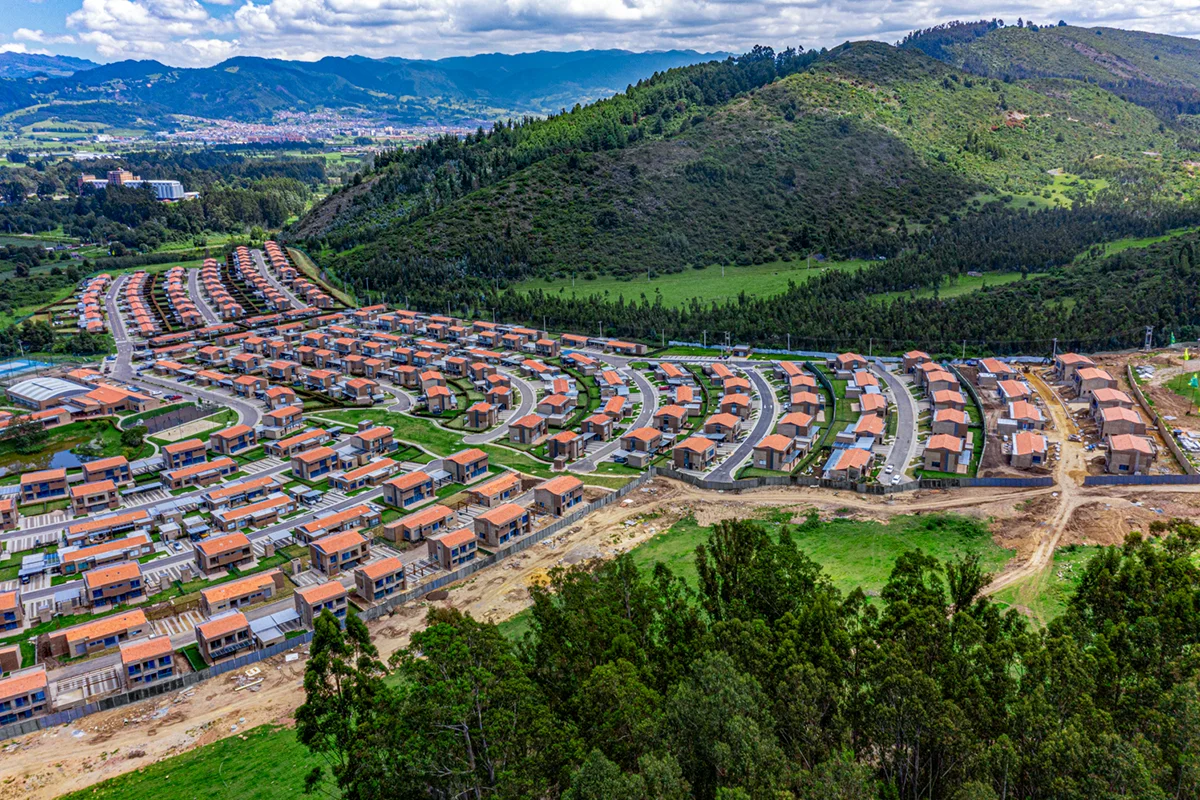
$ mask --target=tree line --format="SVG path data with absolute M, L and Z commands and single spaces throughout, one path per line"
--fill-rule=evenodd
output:
M 1091 558 L 1062 615 L 1041 631 L 980 593 L 990 580 L 974 555 L 940 561 L 919 550 L 901 554 L 877 599 L 836 590 L 820 566 L 798 548 L 787 525 L 774 537 L 756 520 L 719 522 L 694 554 L 698 583 L 692 587 L 663 563 L 641 571 L 630 556 L 552 571 L 548 585 L 533 587 L 530 631 L 514 645 L 497 628 L 453 609 L 433 607 L 409 645 L 383 664 L 363 622 L 351 612 L 343 630 L 328 611 L 318 618 L 304 681 L 306 700 L 296 713 L 298 739 L 325 761 L 296 784 L 353 800 L 397 798 L 568 798 L 572 800 L 748 800 L 754 798 L 877 800 L 1112 800 L 1184 798 L 1200 795 L 1200 686 L 1195 651 L 1200 641 L 1199 529 L 1187 521 L 1160 522 Z M 954 523 L 935 515 L 924 522 L 932 532 Z M 813 511 L 800 527 L 810 531 L 822 525 Z
M 1200 312 L 1191 282 L 1200 276 L 1195 262 L 1196 234 L 1182 235 L 1151 247 L 1106 256 L 1103 242 L 1154 236 L 1200 224 L 1200 207 L 1193 204 L 1101 200 L 1094 203 L 1033 213 L 1003 209 L 971 216 L 933 233 L 907 235 L 902 255 L 853 271 L 830 270 L 810 279 L 802 269 L 787 291 L 775 297 L 754 297 L 738 292 L 722 302 L 694 299 L 679 308 L 665 305 L 659 295 L 632 286 L 629 295 L 612 296 L 580 292 L 510 289 L 524 275 L 519 260 L 504 259 L 486 266 L 468 259 L 449 263 L 429 258 L 399 261 L 394 252 L 343 277 L 357 289 L 383 292 L 389 302 L 424 310 L 500 319 L 557 330 L 606 334 L 655 342 L 667 339 L 696 342 L 728 333 L 735 342 L 767 347 L 791 346 L 795 349 L 902 351 L 916 347 L 938 351 L 966 342 L 971 353 L 1041 353 L 1050 351 L 1052 339 L 1086 350 L 1141 345 L 1144 325 L 1154 325 L 1162 337 L 1194 338 L 1200 335 Z M 940 297 L 940 291 L 976 269 L 984 273 L 1021 272 L 1023 280 L 953 297 Z M 729 270 L 731 287 L 737 285 L 737 269 Z

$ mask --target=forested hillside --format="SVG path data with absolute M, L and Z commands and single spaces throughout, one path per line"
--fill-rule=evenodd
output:
M 1017 84 L 973 77 L 917 53 L 876 43 L 857 43 L 822 54 L 794 54 L 776 64 L 761 52 L 725 64 L 675 71 L 602 103 L 545 121 L 532 121 L 386 159 L 362 185 L 337 194 L 300 224 L 295 232 L 316 249 L 329 249 L 329 264 L 353 282 L 372 272 L 376 288 L 415 265 L 449 265 L 450 272 L 502 281 L 549 273 L 677 271 L 692 265 L 751 263 L 818 252 L 843 257 L 895 256 L 916 232 L 930 232 L 978 211 L 999 198 L 1034 207 L 1089 197 L 1112 182 L 1146 197 L 1184 199 L 1191 185 L 1177 135 L 1146 110 L 1093 86 L 1058 79 Z M 736 76 L 741 95 L 699 93 L 695 83 L 714 74 Z M 1053 172 L 1079 178 L 1059 195 Z
M 906 38 L 902 46 L 919 50 L 977 75 L 1009 79 L 1037 77 L 1064 77 L 1093 83 L 1123 98 L 1153 110 L 1166 121 L 1191 123 L 1178 117 L 1200 114 L 1200 43 L 1196 39 L 1103 27 L 1085 28 L 1063 25 L 1003 25 L 993 20 L 970 23 L 951 23 L 915 33 Z

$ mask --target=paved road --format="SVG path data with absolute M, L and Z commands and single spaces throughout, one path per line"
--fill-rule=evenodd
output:
M 203 317 L 210 323 L 217 324 L 222 320 L 213 310 L 209 305 L 200 288 L 198 279 L 199 271 L 197 268 L 187 269 L 188 275 L 188 280 L 189 292 L 192 298 Z
M 908 385 L 896 375 L 885 368 L 881 362 L 877 361 L 872 365 L 873 371 L 882 378 L 891 391 L 897 411 L 897 432 L 886 464 L 891 464 L 897 474 L 904 475 L 915 455 L 916 447 L 917 418 L 918 414 L 916 401 L 908 390 Z
M 741 367 L 752 384 L 761 401 L 761 409 L 758 419 L 753 428 L 727 459 L 705 477 L 710 479 L 724 481 L 732 480 L 736 472 L 743 462 L 752 457 L 753 448 L 774 429 L 777 403 L 774 390 L 752 362 L 733 362 Z
M 129 276 L 120 276 L 111 286 L 105 298 L 106 309 L 117 348 L 117 359 L 112 364 L 112 376 L 123 381 L 149 384 L 172 393 L 178 393 L 189 399 L 202 400 L 237 411 L 241 424 L 255 426 L 261 418 L 261 411 L 257 404 L 225 394 L 149 375 L 137 376 L 132 361 L 134 346 L 127 333 L 117 306 L 120 288 Z
M 489 443 L 507 436 L 510 423 L 531 413 L 536 405 L 536 391 L 533 385 L 512 371 L 501 371 L 507 375 L 519 393 L 521 398 L 518 408 L 505 419 L 503 423 L 485 432 L 464 436 L 463 442 L 470 445 Z
M 304 308 L 308 305 L 302 301 L 280 282 L 269 267 L 262 251 L 257 248 L 251 251 L 251 257 L 268 282 L 283 294 L 295 308 Z
M 632 374 L 634 382 L 641 394 L 642 402 L 641 409 L 637 418 L 629 428 L 630 430 L 651 425 L 659 403 L 659 395 L 656 387 L 637 370 L 629 370 Z M 612 453 L 620 448 L 620 439 L 618 435 L 610 441 L 588 451 L 586 457 L 569 465 L 568 471 L 584 473 L 591 472 Z M 588 353 L 592 356 L 616 369 L 626 368 L 632 359 L 604 354 Z

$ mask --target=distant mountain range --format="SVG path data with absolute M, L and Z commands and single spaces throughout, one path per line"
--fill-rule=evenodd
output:
M 0 54 L 0 79 L 6 78 L 17 79 L 33 77 L 40 74 L 53 77 L 62 77 L 99 66 L 93 61 L 67 56 L 6 52 Z
M 398 58 L 328 57 L 312 63 L 240 56 L 205 69 L 174 68 L 155 61 L 124 61 L 98 66 L 76 59 L 27 61 L 31 56 L 0 60 L 0 69 L 28 71 L 0 85 L 0 114 L 52 102 L 17 119 L 23 124 L 51 119 L 167 126 L 172 114 L 260 121 L 281 110 L 361 109 L 401 122 L 484 120 L 514 115 L 551 113 L 619 92 L 656 72 L 725 57 L 723 53 L 706 54 L 689 50 L 637 53 L 620 50 L 539 52 L 515 55 L 489 54 L 429 61 Z M 67 73 L 75 61 L 77 71 Z

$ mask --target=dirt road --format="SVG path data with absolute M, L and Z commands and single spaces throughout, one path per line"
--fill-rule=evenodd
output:
M 993 594 L 1007 587 L 1033 578 L 1033 584 L 1027 590 L 1035 593 L 1049 576 L 1048 570 L 1055 550 L 1075 510 L 1084 502 L 1091 502 L 1092 498 L 1081 497 L 1083 478 L 1087 475 L 1086 452 L 1080 442 L 1069 441 L 1069 436 L 1078 432 L 1077 427 L 1056 393 L 1039 375 L 1031 371 L 1028 375 L 1031 385 L 1046 401 L 1046 406 L 1052 419 L 1057 441 L 1061 441 L 1061 455 L 1055 467 L 1054 477 L 1057 485 L 1051 493 L 1058 500 L 1050 518 L 1043 523 L 1043 533 L 1025 564 L 1009 570 L 997 577 L 984 590 L 984 594 Z

